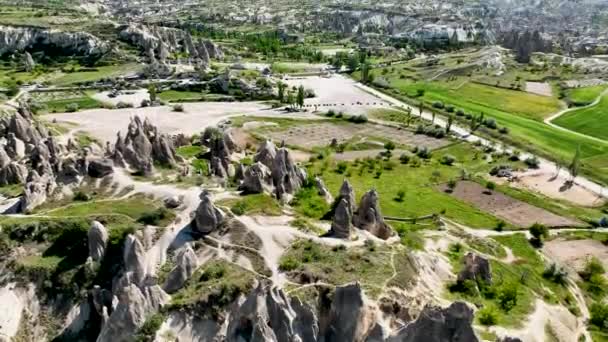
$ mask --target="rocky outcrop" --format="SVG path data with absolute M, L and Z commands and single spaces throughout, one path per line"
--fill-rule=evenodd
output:
M 23 165 L 16 162 L 9 162 L 6 166 L 0 169 L 0 186 L 15 184 L 21 184 L 25 183 L 27 175 L 27 168 Z
M 486 284 L 491 285 L 492 283 L 492 275 L 489 260 L 474 253 L 470 252 L 464 256 L 463 261 L 463 268 L 458 276 L 458 281 L 461 282 L 468 280 L 478 282 L 482 281 Z
M 188 244 L 178 250 L 176 255 L 175 262 L 176 266 L 171 270 L 162 288 L 168 293 L 172 293 L 182 288 L 185 283 L 192 275 L 196 269 L 197 265 L 197 257 L 194 251 L 189 244 Z
M 259 162 L 263 164 L 268 168 L 272 168 L 275 158 L 277 154 L 276 147 L 270 140 L 266 140 L 259 148 L 253 159 L 255 162 Z
M 370 190 L 362 197 L 358 208 L 353 217 L 353 224 L 358 228 L 369 231 L 372 234 L 382 239 L 387 239 L 395 233 L 390 226 L 386 224 L 380 210 L 378 194 L 375 190 Z
M 166 27 L 138 25 L 131 24 L 122 28 L 119 34 L 119 38 L 137 47 L 149 55 L 150 60 L 164 64 L 169 55 L 176 52 L 185 53 L 191 58 L 197 60 L 197 63 L 205 67 L 209 66 L 210 58 L 223 58 L 223 54 L 218 46 L 212 42 L 207 40 L 194 40 L 190 33 L 180 29 Z
M 132 283 L 124 288 L 119 297 L 118 304 L 107 320 L 103 326 L 97 339 L 97 342 L 124 342 L 131 341 L 138 328 L 142 326 L 146 318 L 156 312 L 169 300 L 169 297 L 158 285 L 146 287 L 142 290 Z
M 376 314 L 376 311 L 366 304 L 366 299 L 362 289 L 358 283 L 341 286 L 336 288 L 332 301 L 331 308 L 328 314 L 327 320 L 328 324 L 322 331 L 323 341 L 349 342 L 352 341 L 364 341 L 372 333 L 379 318 Z
M 232 175 L 234 175 L 234 170 L 231 163 L 231 154 L 236 151 L 237 147 L 229 131 L 223 131 L 214 127 L 208 127 L 204 132 L 201 143 L 209 148 L 207 155 L 210 162 L 210 166 L 211 174 L 220 178 L 225 179 L 229 177 L 232 169 Z
M 283 291 L 275 287 L 260 283 L 244 300 L 243 302 L 232 310 L 228 324 L 226 340 L 230 342 L 245 341 L 265 341 L 269 342 L 292 341 L 317 341 L 318 329 L 317 321 L 310 307 L 302 303 L 296 297 L 288 298 Z
M 211 200 L 208 192 L 204 191 L 200 194 L 201 201 L 196 210 L 194 219 L 193 224 L 193 229 L 198 232 L 203 234 L 207 234 L 213 231 L 223 222 L 225 214 L 221 210 L 214 206 Z
M 306 180 L 306 174 L 304 170 L 296 166 L 290 154 L 288 149 L 283 147 L 278 150 L 271 169 L 273 181 L 277 198 L 281 199 L 286 195 L 294 194 L 299 190 Z
M 329 235 L 336 238 L 348 239 L 350 237 L 352 229 L 352 222 L 353 214 L 350 206 L 347 200 L 343 198 L 341 198 L 335 210 L 330 232 L 329 231 Z
M 271 193 L 273 190 L 272 179 L 272 175 L 270 169 L 266 166 L 260 162 L 256 162 L 245 170 L 243 180 L 239 187 L 239 190 L 248 193 L 261 193 L 266 192 Z
M 142 122 L 138 115 L 132 118 L 128 128 L 128 132 L 124 139 L 123 139 L 119 132 L 114 146 L 114 150 L 110 153 L 113 160 L 116 165 L 121 165 L 128 166 L 140 173 L 144 175 L 149 175 L 153 173 L 153 166 L 154 162 L 171 167 L 175 166 L 177 162 L 172 140 L 167 136 L 159 133 L 157 128 L 150 123 L 147 119 Z
M 82 32 L 67 32 L 54 29 L 48 29 L 32 27 L 22 27 L 4 26 L 0 25 L 0 55 L 16 53 L 27 51 L 45 52 L 50 51 L 58 52 L 65 56 L 71 56 L 75 55 L 79 56 L 100 57 L 110 51 L 110 46 L 96 37 L 88 33 Z
M 124 277 L 125 279 L 121 285 L 128 285 L 129 282 L 137 285 L 141 284 L 146 275 L 145 264 L 145 250 L 139 239 L 133 235 L 128 235 L 125 241 L 125 244 L 123 252 L 123 258 L 125 273 Z M 114 291 L 115 294 L 118 291 Z
M 315 177 L 315 185 L 317 189 L 318 195 L 323 197 L 328 204 L 331 204 L 333 201 L 333 197 L 329 191 L 328 190 L 323 181 L 319 176 Z
M 107 230 L 101 223 L 97 221 L 93 221 L 91 226 L 88 232 L 88 239 L 89 257 L 91 257 L 93 261 L 100 262 L 104 257 L 109 236 Z
M 462 302 L 454 302 L 446 309 L 434 306 L 426 306 L 416 320 L 404 328 L 395 336 L 388 339 L 389 342 L 416 342 L 420 341 L 431 342 L 459 341 L 466 342 L 478 342 L 472 327 L 473 316 L 473 310 Z
M 57 185 L 54 180 L 48 176 L 39 176 L 33 169 L 27 177 L 27 182 L 25 185 L 23 195 L 21 199 L 21 212 L 28 213 L 45 202 L 48 195 L 52 194 Z
M 114 165 L 113 161 L 109 159 L 105 159 L 97 158 L 98 159 L 93 159 L 88 162 L 87 173 L 90 177 L 97 178 L 102 178 L 113 173 L 114 171 L 113 167 Z
M 23 58 L 23 62 L 24 68 L 26 72 L 31 72 L 35 68 L 36 64 L 33 59 L 30 53 L 26 51 L 24 54 Z
M 354 213 L 356 209 L 356 201 L 354 189 L 350 183 L 346 178 L 343 182 L 339 191 L 339 199 L 345 199 L 348 204 L 352 212 Z

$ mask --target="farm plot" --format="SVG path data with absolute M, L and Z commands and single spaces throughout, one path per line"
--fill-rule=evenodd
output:
M 528 227 L 535 223 L 543 224 L 549 227 L 568 227 L 579 226 L 582 224 L 574 220 L 559 216 L 548 211 L 531 205 L 513 198 L 497 191 L 490 191 L 483 187 L 479 184 L 471 181 L 460 181 L 452 191 L 452 195 L 482 210 L 490 213 L 520 227 Z
M 284 141 L 289 145 L 300 146 L 308 149 L 319 146 L 325 146 L 330 144 L 334 138 L 340 143 L 350 140 L 356 137 L 376 137 L 386 139 L 403 145 L 416 146 L 425 146 L 431 149 L 436 149 L 448 145 L 450 142 L 446 139 L 438 139 L 415 133 L 411 131 L 385 126 L 370 124 L 346 124 L 319 123 L 315 124 L 308 124 L 282 129 L 269 129 L 263 134 L 271 138 L 276 141 Z

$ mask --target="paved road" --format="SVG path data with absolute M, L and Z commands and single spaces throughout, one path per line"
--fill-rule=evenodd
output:
M 358 83 L 357 87 L 397 107 L 405 109 L 410 108 L 414 114 L 418 114 L 418 109 L 408 104 L 365 85 Z M 608 199 L 608 188 L 598 184 L 582 176 L 579 176 L 574 179 L 574 183 L 598 195 Z M 471 143 L 479 141 L 484 145 L 488 145 L 492 143 L 491 141 L 473 134 L 466 128 L 453 124 L 450 130 L 460 136 L 460 138 Z M 555 163 L 543 158 L 539 158 L 539 166 L 541 169 L 556 170 L 557 168 Z M 559 175 L 565 178 L 570 178 L 571 176 L 569 172 L 562 167 L 559 172 Z M 447 122 L 438 116 L 435 119 L 435 124 L 445 127 Z M 423 110 L 422 117 L 427 120 L 432 120 L 432 113 Z M 523 159 L 533 156 L 531 153 L 523 153 L 519 156 Z M 517 149 L 511 147 L 506 147 L 505 151 L 509 152 Z M 501 147 L 496 147 L 499 151 Z

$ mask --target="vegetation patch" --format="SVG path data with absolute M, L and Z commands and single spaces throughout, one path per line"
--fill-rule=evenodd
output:
M 282 214 L 282 209 L 278 201 L 269 195 L 264 193 L 261 194 L 243 195 L 237 199 L 230 199 L 219 201 L 218 204 L 229 208 L 234 214 L 239 216 L 244 215 L 257 215 L 278 216 Z

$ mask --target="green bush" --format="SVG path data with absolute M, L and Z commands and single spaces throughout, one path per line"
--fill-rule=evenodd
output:
M 602 330 L 607 331 L 608 329 L 608 305 L 600 303 L 593 303 L 590 308 L 590 323 L 595 326 Z
M 408 164 L 410 160 L 410 156 L 408 154 L 404 153 L 400 155 L 399 159 L 402 165 L 403 164 Z
M 281 259 L 280 263 L 279 264 L 279 269 L 286 272 L 295 270 L 299 268 L 300 266 L 300 262 L 293 257 L 292 256 L 288 256 L 286 257 Z
M 215 263 L 206 268 L 202 274 L 200 278 L 200 281 L 208 281 L 223 278 L 226 273 L 226 269 L 225 265 L 219 263 Z
M 79 109 L 79 105 L 76 103 L 70 103 L 65 106 L 65 111 L 68 112 L 77 112 Z
M 518 285 L 514 283 L 507 283 L 498 289 L 497 296 L 498 303 L 502 310 L 507 312 L 514 308 L 517 304 L 518 292 Z
M 88 201 L 91 199 L 90 196 L 85 193 L 81 191 L 79 191 L 75 193 L 73 199 L 75 201 Z
M 494 308 L 490 306 L 486 306 L 478 311 L 477 314 L 479 321 L 482 325 L 488 326 L 492 326 L 497 324 L 498 322 L 498 313 L 495 308 Z
M 443 155 L 440 159 L 440 163 L 444 165 L 451 166 L 455 162 L 456 158 L 451 155 L 447 154 L 445 155 Z
M 169 210 L 163 207 L 154 210 L 143 214 L 138 218 L 137 222 L 147 225 L 157 225 L 164 219 L 168 217 L 169 211 Z

